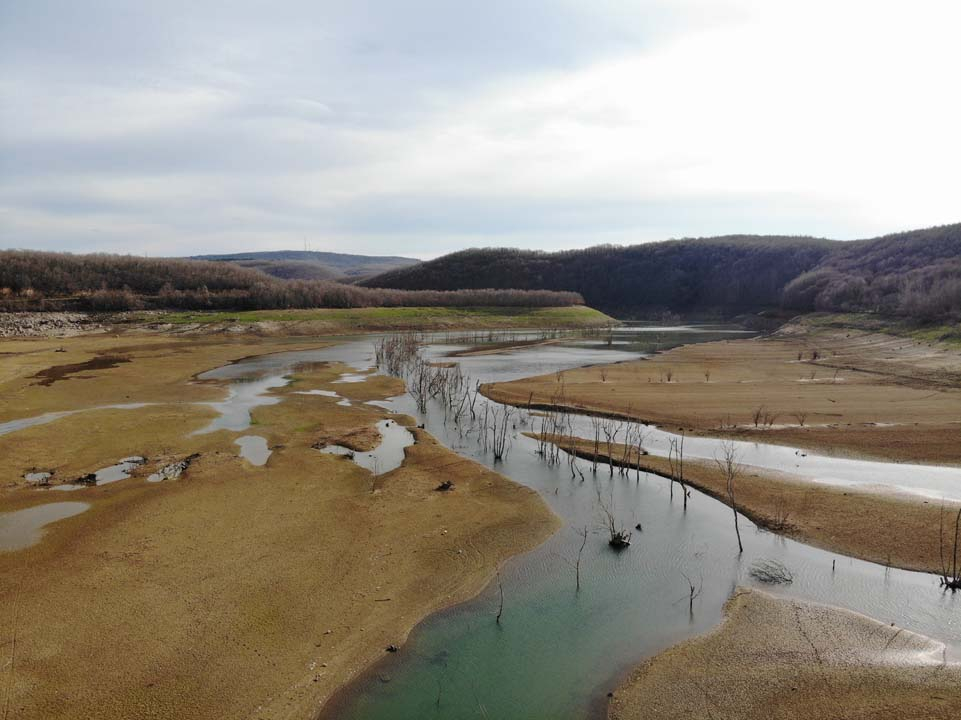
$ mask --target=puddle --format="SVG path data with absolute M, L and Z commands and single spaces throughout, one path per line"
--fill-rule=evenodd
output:
M 47 413 L 37 416 L 9 421 L 0 423 L 0 436 L 32 427 L 49 423 L 61 418 L 78 413 L 112 409 L 139 409 L 156 403 L 128 403 L 126 404 L 114 404 L 74 410 Z
M 102 469 L 95 472 L 96 481 L 96 485 L 103 485 L 129 478 L 132 471 L 146 462 L 146 458 L 139 456 L 134 456 L 122 459 L 119 463 Z
M 391 471 L 401 466 L 405 457 L 405 448 L 414 444 L 414 436 L 408 429 L 391 420 L 380 420 L 376 426 L 382 437 L 381 443 L 371 451 L 361 452 L 337 445 L 329 445 L 321 449 L 321 453 L 341 455 L 349 457 L 358 465 L 370 471 L 375 475 L 380 475 Z
M 272 452 L 268 447 L 266 439 L 259 436 L 244 436 L 235 440 L 234 444 L 240 446 L 240 456 L 255 466 L 263 466 L 267 461 Z
M 332 382 L 335 384 L 358 383 L 365 382 L 371 375 L 351 373 L 344 373 L 336 380 Z
M 34 545 L 41 539 L 44 527 L 49 524 L 78 514 L 88 509 L 90 504 L 80 502 L 54 502 L 17 511 L 0 514 L 0 551 L 15 551 Z
M 84 477 L 81 481 L 53 486 L 49 489 L 59 491 L 74 491 L 93 486 L 101 486 L 129 478 L 132 471 L 146 463 L 146 458 L 139 456 L 133 456 L 123 459 L 116 464 L 98 470 Z
M 195 435 L 204 434 L 220 430 L 243 431 L 251 426 L 251 410 L 257 407 L 272 405 L 280 403 L 283 397 L 267 394 L 269 390 L 287 385 L 291 380 L 282 376 L 269 376 L 255 379 L 236 380 L 228 386 L 228 397 L 223 401 L 204 403 L 217 411 L 220 415 L 208 425 L 194 433 Z
M 351 407 L 352 403 L 348 398 L 344 398 L 334 391 L 326 390 L 312 390 L 308 391 L 297 391 L 293 394 L 320 396 L 334 398 L 340 398 L 336 405 L 344 407 Z

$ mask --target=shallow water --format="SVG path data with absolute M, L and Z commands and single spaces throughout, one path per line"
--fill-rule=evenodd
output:
M 640 660 L 718 623 L 724 601 L 736 585 L 757 586 L 778 594 L 833 604 L 909 628 L 961 648 L 961 598 L 941 592 L 935 576 L 892 569 L 827 552 L 769 534 L 740 517 L 745 552 L 738 555 L 731 509 L 695 490 L 685 513 L 678 492 L 672 502 L 668 483 L 659 477 L 603 471 L 593 477 L 582 461 L 586 480 L 572 479 L 566 463 L 550 467 L 536 454 L 537 444 L 520 433 L 530 427 L 517 426 L 511 452 L 497 464 L 469 432 L 445 422 L 444 410 L 435 404 L 421 417 L 409 396 L 391 402 L 392 409 L 416 416 L 443 444 L 537 490 L 567 525 L 539 548 L 508 562 L 499 575 L 505 598 L 501 624 L 495 622 L 499 599 L 498 583 L 491 584 L 478 598 L 433 616 L 417 627 L 399 653 L 391 654 L 337 697 L 323 717 L 351 720 L 484 717 L 513 719 L 580 718 L 603 713 L 607 692 L 615 688 L 620 677 Z M 586 358 L 568 355 L 569 348 L 549 347 L 461 358 L 462 371 L 486 383 L 550 371 L 553 358 L 560 367 Z M 614 508 L 620 524 L 629 527 L 641 523 L 630 548 L 617 554 L 607 546 L 597 494 Z M 784 458 L 815 475 L 823 470 L 817 457 L 807 466 L 789 449 L 754 444 L 752 461 L 795 471 L 800 468 L 777 465 Z M 748 572 L 759 558 L 782 561 L 795 575 L 791 585 L 774 586 L 757 583 Z M 896 474 L 884 462 L 861 467 L 853 460 L 829 468 L 842 481 L 882 468 Z M 573 565 L 581 540 L 573 529 L 585 527 L 590 531 L 581 564 L 582 590 L 576 591 Z M 689 614 L 685 574 L 703 589 Z M 627 358 L 616 351 L 603 351 L 586 362 Z M 689 455 L 712 453 L 710 446 L 685 445 Z M 431 347 L 431 354 L 444 354 L 450 346 Z
M 717 624 L 723 603 L 736 585 L 757 585 L 775 593 L 837 605 L 917 631 L 961 649 L 961 597 L 941 592 L 934 576 L 885 568 L 813 548 L 761 531 L 744 518 L 739 519 L 746 552 L 738 555 L 730 508 L 695 491 L 684 513 L 678 492 L 672 502 L 667 481 L 643 474 L 609 475 L 606 468 L 592 477 L 585 462 L 579 464 L 587 479 L 572 478 L 567 465 L 549 466 L 536 454 L 537 444 L 521 434 L 533 424 L 517 422 L 508 457 L 496 463 L 467 428 L 454 426 L 435 402 L 420 416 L 410 396 L 369 403 L 415 416 L 440 442 L 538 491 L 566 525 L 538 549 L 507 562 L 499 579 L 474 600 L 430 617 L 417 627 L 406 644 L 342 693 L 324 717 L 350 720 L 487 717 L 509 720 L 553 718 L 577 720 L 603 711 L 606 693 L 614 689 L 623 673 L 655 652 Z M 299 363 L 342 362 L 361 372 L 373 367 L 373 337 L 353 337 L 332 348 L 266 356 L 219 368 L 200 377 L 231 381 L 227 400 L 211 404 L 222 413 L 212 428 L 244 429 L 250 425 L 250 408 L 282 399 L 266 393 L 283 385 Z M 457 359 L 464 372 L 483 382 L 503 381 L 596 363 L 622 361 L 639 357 L 638 348 L 717 338 L 716 332 L 658 328 L 656 332 L 635 330 L 648 344 L 612 345 L 592 340 Z M 740 443 L 743 462 L 837 483 L 886 484 L 920 492 L 953 493 L 957 469 L 839 460 L 760 443 Z M 612 552 L 601 529 L 600 496 L 624 526 L 642 525 L 628 550 Z M 750 565 L 762 558 L 782 562 L 794 573 L 794 583 L 781 586 L 758 585 L 749 575 Z M 713 458 L 717 440 L 688 437 L 684 448 L 688 457 Z M 573 563 L 581 541 L 574 528 L 590 529 L 581 564 L 582 587 L 575 592 Z M 651 428 L 645 448 L 664 455 L 669 433 Z M 688 613 L 686 575 L 703 589 Z M 428 349 L 433 360 L 465 345 L 437 344 Z M 502 623 L 495 623 L 500 587 L 505 591 Z M 582 428 L 588 418 L 572 418 Z
M 243 436 L 235 440 L 234 444 L 240 446 L 240 456 L 255 466 L 264 466 L 272 453 L 269 448 L 266 439 L 262 437 L 249 435 Z
M 49 423 L 59 419 L 73 414 L 112 409 L 137 409 L 145 407 L 153 403 L 128 403 L 124 404 L 114 404 L 74 410 L 47 413 L 37 416 L 9 421 L 0 423 L 0 436 L 32 427 Z
M 413 445 L 415 441 L 412 433 L 406 428 L 400 425 L 395 421 L 387 419 L 379 421 L 376 425 L 382 439 L 379 445 L 375 448 L 367 452 L 354 451 L 340 445 L 329 445 L 321 449 L 322 453 L 348 456 L 358 465 L 368 470 L 375 475 L 385 474 L 401 466 L 405 457 L 405 448 Z
M 78 514 L 88 509 L 90 504 L 79 502 L 55 502 L 6 513 L 0 513 L 0 551 L 14 551 L 29 547 L 39 542 L 43 534 L 44 527 L 49 524 Z

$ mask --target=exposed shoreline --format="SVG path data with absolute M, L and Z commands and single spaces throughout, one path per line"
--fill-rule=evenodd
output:
M 539 544 L 556 530 L 559 521 L 536 493 L 446 449 L 420 429 L 402 467 L 376 479 L 347 459 L 318 453 L 312 446 L 325 438 L 365 434 L 387 412 L 363 402 L 398 394 L 398 380 L 379 376 L 362 383 L 331 385 L 345 368 L 332 365 L 298 370 L 291 385 L 274 391 L 284 402 L 255 408 L 250 430 L 189 435 L 209 422 L 212 410 L 195 404 L 222 398 L 220 385 L 189 382 L 197 373 L 251 355 L 251 346 L 233 340 L 124 335 L 121 340 L 100 335 L 61 340 L 2 341 L 22 353 L 0 356 L 0 397 L 9 398 L 18 416 L 127 395 L 167 401 L 147 408 L 83 413 L 0 437 L 0 472 L 8 481 L 0 491 L 0 513 L 70 497 L 91 504 L 86 512 L 47 526 L 40 543 L 17 552 L 0 552 L 0 647 L 5 661 L 15 634 L 18 655 L 2 699 L 20 718 L 131 717 L 145 707 L 170 717 L 205 718 L 213 716 L 312 717 L 330 695 L 407 636 L 420 619 L 481 592 L 504 560 Z M 50 465 L 58 483 L 133 453 L 149 457 L 151 463 L 131 479 L 64 495 L 29 488 L 19 475 L 31 466 Z M 121 345 L 131 361 L 39 387 L 29 378 L 39 369 L 80 360 Z M 147 484 L 144 477 L 162 457 L 201 453 L 181 479 Z M 273 451 L 265 467 L 256 467 L 239 458 L 233 439 L 244 432 L 264 437 Z M 331 398 L 296 393 L 317 387 L 333 387 L 356 404 L 342 408 Z M 303 342 L 261 339 L 256 347 L 266 353 L 299 349 Z M 439 468 L 457 481 L 454 493 L 435 493 Z M 55 613 L 28 612 L 27 608 L 58 608 Z
M 945 720 L 956 717 L 958 690 L 961 686 L 961 664 L 945 662 L 943 644 L 855 613 L 803 601 L 782 599 L 754 590 L 737 589 L 725 607 L 725 620 L 714 631 L 667 649 L 636 668 L 612 696 L 608 714 L 609 720 L 660 720 L 703 717 L 725 720 L 858 717 Z
M 520 407 L 548 409 L 559 408 L 632 420 L 711 437 L 756 440 L 772 444 L 804 448 L 830 455 L 899 462 L 961 466 L 961 422 L 956 409 L 961 406 L 961 348 L 872 333 L 814 328 L 799 323 L 785 327 L 774 336 L 679 346 L 646 359 L 576 369 L 566 372 L 486 386 L 482 389 L 489 398 Z

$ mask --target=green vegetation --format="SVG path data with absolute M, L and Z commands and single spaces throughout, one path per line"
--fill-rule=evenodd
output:
M 266 322 L 319 322 L 341 326 L 346 330 L 375 329 L 428 329 L 452 326 L 485 328 L 506 327 L 528 327 L 533 328 L 606 326 L 616 321 L 599 311 L 583 306 L 564 307 L 393 307 L 341 309 L 267 310 L 235 312 L 176 312 L 159 314 L 131 314 L 126 320 L 133 323 L 158 322 L 177 324 L 240 324 Z
M 802 322 L 817 327 L 826 327 L 838 329 L 852 329 L 896 335 L 927 343 L 937 342 L 961 348 L 961 323 L 921 324 L 908 320 L 884 317 L 876 314 L 858 313 L 813 313 L 804 316 Z

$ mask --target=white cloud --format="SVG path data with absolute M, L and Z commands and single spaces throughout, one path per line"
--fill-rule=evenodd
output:
M 942 0 L 914 2 L 734 0 L 725 4 L 688 2 L 673 16 L 654 3 L 611 3 L 570 13 L 585 18 L 583 38 L 574 21 L 562 25 L 570 56 L 549 45 L 499 66 L 502 43 L 485 56 L 478 38 L 465 39 L 463 54 L 452 37 L 426 48 L 428 63 L 411 47 L 395 53 L 398 38 L 387 25 L 320 24 L 314 36 L 304 24 L 288 49 L 276 24 L 259 36 L 256 23 L 228 38 L 213 38 L 195 57 L 217 61 L 185 74 L 191 54 L 158 64 L 153 84 L 36 82 L 36 74 L 15 72 L 0 88 L 0 99 L 20 108 L 3 116 L 3 140 L 13 152 L 15 166 L 0 179 L 0 244 L 74 247 L 87 242 L 91 215 L 106 237 L 96 247 L 167 252 L 300 246 L 305 234 L 334 248 L 394 253 L 400 240 L 410 254 L 428 255 L 476 243 L 555 247 L 734 232 L 807 233 L 851 237 L 958 221 L 956 169 L 961 161 L 961 98 L 956 91 L 955 33 L 961 25 L 961 6 Z M 641 28 L 649 17 L 654 34 L 617 37 L 614 27 Z M 608 51 L 592 50 L 599 36 L 612 38 Z

